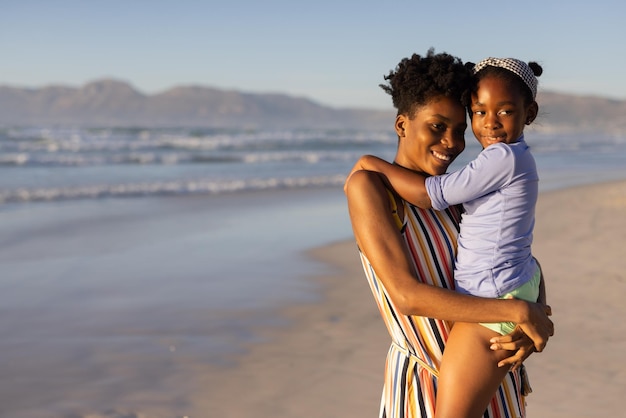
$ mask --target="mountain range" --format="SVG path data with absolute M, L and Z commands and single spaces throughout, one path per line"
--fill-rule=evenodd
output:
M 326 128 L 337 129 L 390 129 L 395 113 L 391 106 L 389 111 L 353 108 L 335 108 L 317 103 L 309 99 L 282 94 L 258 94 L 200 86 L 177 86 L 160 93 L 150 95 L 142 93 L 126 82 L 112 79 L 103 79 L 77 87 L 55 85 L 38 88 L 0 86 L 0 126 L 81 126 L 183 127 L 245 128 L 256 129 Z M 539 95 L 540 113 L 534 128 L 540 131 L 598 133 L 621 135 L 626 134 L 626 100 L 543 91 Z

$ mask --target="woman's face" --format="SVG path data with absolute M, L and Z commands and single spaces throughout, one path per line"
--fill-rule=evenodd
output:
M 471 103 L 471 110 L 472 130 L 475 136 L 484 148 L 492 144 L 501 142 L 507 144 L 516 142 L 522 134 L 525 124 L 532 122 L 537 114 L 538 108 L 536 102 L 525 105 L 523 96 L 519 89 L 511 85 L 501 78 L 497 77 L 487 77 L 479 80 L 477 92 L 472 94 Z
M 440 96 L 432 100 L 427 104 L 417 109 L 411 119 L 406 115 L 399 115 L 396 119 L 396 129 L 399 139 L 398 151 L 396 157 L 395 162 L 403 167 L 431 175 L 436 175 L 445 173 L 448 167 L 465 148 L 464 133 L 467 127 L 465 109 L 460 102 L 444 96 Z

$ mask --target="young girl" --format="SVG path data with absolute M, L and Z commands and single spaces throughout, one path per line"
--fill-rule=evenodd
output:
M 538 108 L 536 101 L 537 79 L 543 69 L 534 62 L 528 64 L 513 58 L 487 58 L 474 66 L 475 83 L 469 108 L 473 133 L 484 149 L 475 160 L 457 172 L 437 176 L 425 177 L 371 156 L 362 157 L 352 171 L 367 170 L 381 172 L 401 197 L 419 207 L 440 210 L 463 202 L 465 211 L 462 218 L 455 269 L 455 285 L 458 292 L 489 298 L 513 298 L 545 302 L 540 270 L 531 252 L 534 211 L 538 193 L 538 178 L 535 162 L 524 140 L 523 129 L 536 119 Z M 508 370 L 505 359 L 511 353 L 491 351 L 487 342 L 495 336 L 509 334 L 515 327 L 514 323 L 474 324 L 455 322 L 443 355 L 438 382 L 436 405 L 436 418 L 480 417 Z M 454 154 L 442 152 L 433 156 L 443 161 L 452 159 Z M 442 143 L 451 143 L 449 138 L 443 138 Z

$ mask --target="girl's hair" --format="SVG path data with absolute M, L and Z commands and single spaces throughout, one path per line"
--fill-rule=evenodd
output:
M 522 78 L 513 72 L 504 68 L 489 65 L 483 68 L 474 75 L 471 84 L 471 91 L 475 93 L 477 91 L 479 81 L 488 77 L 494 77 L 502 79 L 507 83 L 513 86 L 523 95 L 525 105 L 529 105 L 535 100 L 532 92 L 529 86 L 524 82 Z M 537 63 L 532 61 L 527 63 L 535 77 L 539 77 L 543 72 L 543 68 Z M 468 69 L 474 69 L 474 63 L 469 62 L 465 64 Z
M 409 58 L 403 58 L 392 72 L 383 78 L 389 83 L 379 85 L 384 91 L 392 96 L 393 105 L 397 110 L 398 115 L 405 114 L 411 117 L 417 109 L 439 96 L 445 96 L 457 100 L 465 106 L 469 98 L 471 71 L 465 67 L 460 59 L 446 53 L 434 54 L 434 49 L 430 48 L 426 56 L 414 54 Z

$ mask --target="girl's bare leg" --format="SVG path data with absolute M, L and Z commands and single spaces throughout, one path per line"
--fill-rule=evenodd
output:
M 475 324 L 456 322 L 453 327 L 443 355 L 438 382 L 435 414 L 435 418 L 478 418 L 482 417 L 491 399 L 508 371 L 507 367 L 497 367 L 499 361 L 512 355 L 512 352 L 502 350 L 496 351 L 490 350 L 489 339 L 499 334 L 479 324 Z

